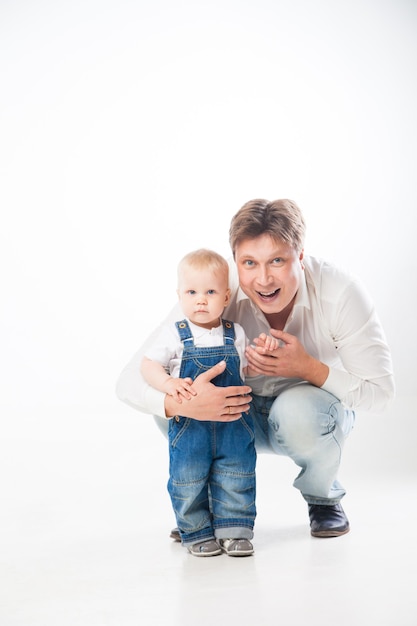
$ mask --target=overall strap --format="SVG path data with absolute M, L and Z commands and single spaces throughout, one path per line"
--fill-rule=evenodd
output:
M 223 332 L 225 343 L 226 344 L 233 344 L 235 339 L 235 336 L 234 323 L 230 321 L 223 319 L 222 318 Z
M 188 323 L 186 319 L 175 322 L 176 327 L 180 337 L 180 340 L 186 345 L 193 345 L 194 341 L 193 342 L 193 337 Z

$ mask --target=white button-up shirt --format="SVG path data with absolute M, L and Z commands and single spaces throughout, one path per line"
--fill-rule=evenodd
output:
M 309 354 L 326 364 L 329 368 L 329 375 L 322 387 L 337 397 L 347 409 L 378 412 L 384 410 L 394 397 L 394 382 L 391 356 L 383 330 L 370 297 L 360 282 L 335 266 L 314 257 L 305 256 L 303 260 L 305 266 L 303 279 L 300 284 L 293 309 L 284 330 L 297 337 Z M 156 329 L 122 372 L 117 385 L 117 396 L 123 401 L 141 411 L 165 417 L 164 394 L 148 386 L 143 380 L 139 370 L 141 360 L 147 345 L 151 344 L 159 329 Z M 231 261 L 230 272 L 231 300 L 224 313 L 224 317 L 242 325 L 250 341 L 262 332 L 269 333 L 270 327 L 264 315 L 240 289 L 235 264 Z M 288 385 L 293 383 L 294 379 L 260 376 L 246 380 L 255 394 L 266 396 L 275 396 Z M 165 321 L 182 319 L 181 312 L 177 304 Z

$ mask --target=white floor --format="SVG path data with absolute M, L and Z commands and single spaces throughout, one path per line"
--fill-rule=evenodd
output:
M 291 485 L 296 469 L 288 459 L 260 455 L 258 465 L 258 514 L 255 539 L 256 556 L 238 559 L 223 556 L 204 559 L 194 558 L 167 536 L 174 523 L 165 487 L 167 469 L 165 443 L 151 420 L 117 404 L 111 412 L 50 409 L 26 416 L 11 415 L 1 453 L 2 500 L 0 558 L 0 625 L 5 626 L 73 626 L 228 625 L 363 626 L 415 626 L 417 622 L 417 496 L 414 444 L 399 427 L 398 436 L 389 440 L 382 434 L 375 439 L 375 456 L 367 459 L 363 447 L 370 441 L 372 422 L 357 426 L 345 451 L 341 480 L 349 490 L 343 504 L 351 522 L 351 533 L 336 539 L 313 539 L 309 533 L 306 504 Z

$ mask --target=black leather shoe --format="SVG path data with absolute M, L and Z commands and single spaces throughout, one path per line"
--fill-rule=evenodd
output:
M 311 536 L 322 538 L 335 537 L 348 533 L 350 529 L 348 520 L 340 503 L 333 505 L 320 505 L 308 504 L 311 530 Z
M 175 541 L 181 542 L 181 539 L 178 527 L 173 529 L 171 530 L 170 534 L 170 538 L 171 538 Z

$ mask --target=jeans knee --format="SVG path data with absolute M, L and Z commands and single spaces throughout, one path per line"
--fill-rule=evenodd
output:
M 286 390 L 279 395 L 272 405 L 268 420 L 270 427 L 273 431 L 280 445 L 292 443 L 298 447 L 309 448 L 313 446 L 317 439 L 330 433 L 334 430 L 338 418 L 343 410 L 339 401 L 331 394 L 319 388 L 306 384 L 302 384 Z

